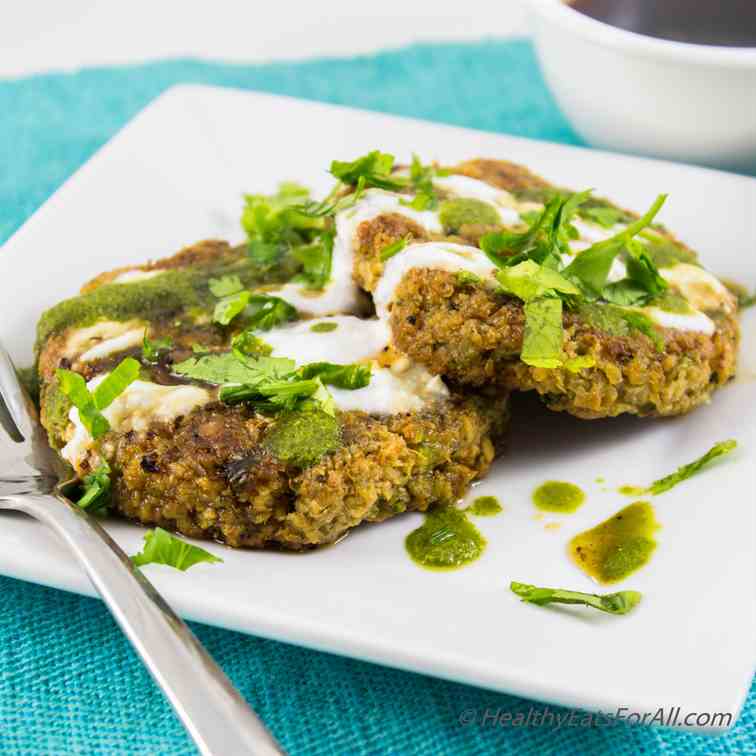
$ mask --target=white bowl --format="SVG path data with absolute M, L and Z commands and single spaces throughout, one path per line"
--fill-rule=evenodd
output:
M 651 155 L 749 173 L 756 172 L 756 49 L 712 46 L 666 41 L 623 30 L 595 20 L 569 7 L 561 0 L 529 0 L 536 47 L 547 80 L 565 114 L 576 129 L 591 145 L 630 153 Z

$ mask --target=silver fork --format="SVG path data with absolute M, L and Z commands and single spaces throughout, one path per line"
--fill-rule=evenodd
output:
M 272 736 L 189 629 L 99 524 L 65 496 L 73 481 L 61 482 L 62 467 L 48 444 L 33 404 L 21 386 L 9 356 L 0 344 L 0 423 L 7 433 L 0 432 L 0 509 L 21 511 L 43 523 L 60 536 L 81 565 L 117 622 L 166 696 L 201 753 L 213 756 L 247 754 L 265 756 L 284 753 Z

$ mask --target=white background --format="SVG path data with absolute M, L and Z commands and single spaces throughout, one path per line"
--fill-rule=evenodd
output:
M 372 3 L 361 0 L 332 0 L 328 2 L 265 0 L 124 0 L 119 2 L 88 0 L 5 0 L 0 17 L 0 76 L 18 76 L 52 70 L 69 70 L 91 65 L 116 64 L 183 56 L 256 62 L 268 60 L 299 59 L 314 56 L 336 56 L 365 53 L 419 41 L 456 40 L 509 36 L 528 32 L 525 14 L 519 0 L 469 0 L 450 2 L 446 0 L 380 0 Z

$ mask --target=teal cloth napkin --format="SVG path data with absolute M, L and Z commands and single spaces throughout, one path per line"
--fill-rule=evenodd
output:
M 545 86 L 527 40 L 413 47 L 359 58 L 243 66 L 184 60 L 34 77 L 0 83 L 0 243 L 4 241 L 79 166 L 139 110 L 168 86 L 181 82 L 217 84 L 278 93 L 572 144 L 581 142 L 563 118 Z M 590 728 L 562 727 L 519 728 L 460 724 L 462 712 L 527 714 L 533 702 L 196 624 L 194 631 L 291 754 L 521 754 L 756 753 L 753 693 L 737 726 L 728 735 L 712 738 L 639 727 Z M 173 714 L 100 602 L 7 578 L 0 578 L 0 752 L 18 754 L 187 754 L 194 750 Z M 564 715 L 568 710 L 551 707 L 552 712 Z

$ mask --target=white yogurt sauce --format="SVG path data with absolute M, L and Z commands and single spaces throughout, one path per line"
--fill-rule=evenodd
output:
M 295 360 L 298 365 L 321 361 L 343 364 L 366 361 L 375 357 L 389 342 L 390 337 L 387 324 L 377 319 L 363 320 L 353 316 L 344 315 L 305 321 L 301 321 L 258 334 L 262 339 L 272 347 L 274 356 L 284 356 Z M 336 329 L 325 332 L 315 332 L 311 330 L 314 325 L 326 323 L 336 325 Z
M 641 309 L 648 317 L 660 326 L 681 331 L 698 332 L 708 335 L 712 335 L 715 331 L 715 324 L 708 316 L 701 312 L 695 311 L 688 313 L 675 313 L 663 310 L 656 307 L 646 307 Z
M 661 269 L 660 273 L 667 282 L 677 288 L 693 308 L 706 311 L 715 310 L 722 310 L 729 311 L 734 310 L 736 302 L 734 296 L 714 275 L 695 265 L 684 263 L 679 263 L 671 267 Z
M 210 402 L 214 399 L 214 393 L 200 387 L 188 385 L 164 386 L 144 381 L 137 380 L 127 387 L 102 413 L 114 431 L 145 430 L 153 420 L 168 421 L 182 415 L 186 415 L 194 409 Z M 61 450 L 61 455 L 78 470 L 85 456 L 93 444 L 93 439 L 80 420 L 78 409 L 74 407 L 69 414 L 69 419 L 73 425 L 73 431 L 67 443 Z M 97 376 L 88 382 L 87 386 L 91 392 L 105 379 L 108 372 Z
M 420 268 L 443 270 L 450 272 L 468 271 L 484 279 L 491 278 L 497 269 L 482 251 L 475 247 L 444 242 L 430 242 L 409 245 L 401 252 L 388 260 L 384 268 L 383 274 L 373 295 L 378 318 L 386 318 L 389 306 L 401 281 L 410 270 Z
M 80 362 L 90 362 L 110 355 L 142 344 L 145 331 L 146 330 L 142 327 L 127 331 L 121 335 L 104 340 L 92 347 L 78 357 Z
M 426 402 L 447 397 L 449 392 L 441 379 L 419 366 L 414 366 L 407 360 L 399 360 L 389 368 L 379 366 L 373 359 L 389 344 L 390 336 L 386 322 L 376 319 L 364 320 L 351 316 L 337 316 L 297 323 L 272 330 L 260 335 L 273 349 L 273 356 L 292 358 L 298 366 L 312 362 L 325 361 L 337 364 L 370 363 L 372 370 L 370 384 L 362 389 L 351 390 L 327 387 L 341 411 L 360 410 L 371 414 L 388 415 L 421 409 Z M 319 323 L 331 323 L 337 326 L 333 331 L 313 332 L 310 328 Z
M 87 361 L 103 357 L 117 350 L 119 344 L 113 345 L 118 339 L 123 339 L 127 346 L 119 348 L 127 348 L 141 341 L 144 333 L 145 325 L 142 321 L 132 320 L 123 322 L 103 320 L 87 327 L 71 330 L 66 338 L 66 342 L 61 352 L 62 356 L 72 361 L 79 359 Z M 140 337 L 134 342 L 137 332 Z

